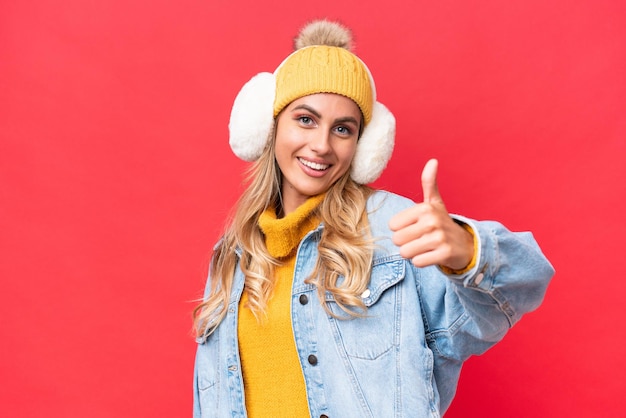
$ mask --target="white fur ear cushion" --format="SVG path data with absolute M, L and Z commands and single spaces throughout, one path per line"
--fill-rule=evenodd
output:
M 229 128 L 229 143 L 235 155 L 245 161 L 253 161 L 259 158 L 268 141 L 273 125 L 273 106 L 275 95 L 275 76 L 271 73 L 264 72 L 258 74 L 249 80 L 242 88 L 235 99 L 230 117 Z
M 383 105 L 375 101 L 372 113 L 372 118 L 360 137 L 356 152 L 352 162 L 351 177 L 354 181 L 360 184 L 367 184 L 376 180 L 382 173 L 392 155 L 394 144 L 396 123 L 395 118 L 391 112 Z

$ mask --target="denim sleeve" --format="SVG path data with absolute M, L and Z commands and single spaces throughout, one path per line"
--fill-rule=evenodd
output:
M 197 360 L 194 365 L 193 382 L 193 418 L 199 418 L 202 416 L 200 406 L 199 396 L 198 381 L 198 377 Z
M 489 221 L 475 221 L 459 216 L 453 216 L 471 227 L 478 238 L 477 264 L 471 270 L 460 275 L 446 275 L 435 266 L 420 271 L 420 295 L 422 299 L 422 312 L 427 330 L 427 340 L 436 355 L 455 361 L 463 361 L 473 354 L 481 354 L 502 338 L 509 328 L 525 314 L 537 308 L 543 300 L 548 284 L 554 273 L 554 269 L 545 257 L 530 232 L 513 233 L 497 222 Z

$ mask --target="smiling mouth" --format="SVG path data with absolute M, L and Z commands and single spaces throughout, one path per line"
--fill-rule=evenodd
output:
M 328 164 L 322 164 L 309 161 L 299 158 L 297 159 L 305 166 L 317 171 L 323 171 L 329 168 L 331 166 Z

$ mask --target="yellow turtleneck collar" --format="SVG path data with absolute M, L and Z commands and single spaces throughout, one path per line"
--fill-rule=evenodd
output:
M 265 241 L 270 255 L 276 258 L 282 258 L 291 254 L 295 249 L 305 235 L 319 224 L 319 219 L 314 216 L 310 216 L 312 211 L 316 209 L 323 199 L 326 194 L 321 194 L 309 198 L 293 212 L 282 218 L 278 219 L 274 208 L 268 208 L 261 214 L 258 223 L 259 227 L 265 235 Z

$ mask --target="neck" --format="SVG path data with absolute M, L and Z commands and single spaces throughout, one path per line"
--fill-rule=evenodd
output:
M 259 222 L 259 226 L 264 234 L 266 239 L 266 244 L 269 252 L 273 257 L 280 258 L 287 256 L 296 248 L 298 244 L 305 235 L 319 224 L 319 220 L 312 214 L 325 196 L 322 194 L 308 199 L 291 213 L 281 218 L 277 214 L 273 208 L 269 208 L 260 215 Z

